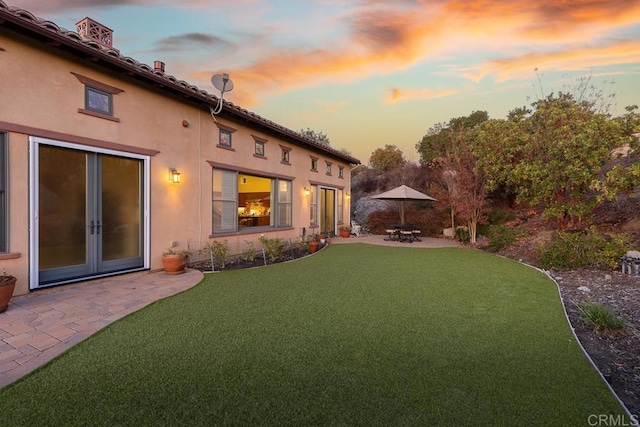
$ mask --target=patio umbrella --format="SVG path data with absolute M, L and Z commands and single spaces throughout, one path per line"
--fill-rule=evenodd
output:
M 408 200 L 427 200 L 436 201 L 436 199 L 430 196 L 405 185 L 400 186 L 377 195 L 371 196 L 371 198 L 383 200 L 395 200 L 400 201 L 400 214 L 401 224 L 404 225 L 404 202 Z

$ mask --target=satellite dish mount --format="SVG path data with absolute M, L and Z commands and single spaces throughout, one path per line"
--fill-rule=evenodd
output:
M 211 77 L 211 82 L 214 87 L 220 91 L 220 95 L 218 98 L 218 105 L 214 108 L 210 106 L 210 110 L 213 117 L 214 116 L 220 113 L 222 109 L 223 105 L 223 101 L 224 93 L 232 91 L 234 87 L 234 85 L 227 73 L 216 74 Z

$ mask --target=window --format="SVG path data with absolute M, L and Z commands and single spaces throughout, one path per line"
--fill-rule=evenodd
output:
M 258 227 L 290 227 L 292 223 L 292 182 L 286 179 L 258 176 L 235 171 L 213 168 L 212 196 L 213 206 L 213 221 L 212 225 L 213 233 L 233 232 Z
M 235 172 L 218 169 L 213 169 L 213 232 L 230 232 L 236 230 L 237 211 L 236 207 L 237 203 L 237 173 Z
M 317 216 L 317 186 L 313 185 L 312 185 L 310 189 L 311 189 L 310 194 L 310 225 L 312 226 L 316 226 L 318 225 Z
M 281 158 L 281 163 L 286 164 L 290 164 L 290 154 L 291 148 L 280 145 L 281 149 L 282 149 Z
M 0 252 L 7 252 L 8 250 L 7 234 L 8 216 L 8 208 L 6 188 L 7 180 L 7 152 L 6 133 L 0 131 Z
M 337 192 L 337 222 L 339 223 L 343 223 L 344 221 L 344 214 L 343 210 L 344 202 L 344 190 L 342 189 L 338 189 Z
M 124 91 L 121 89 L 98 81 L 86 76 L 71 72 L 84 86 L 84 108 L 79 108 L 78 112 L 113 121 L 119 122 L 120 120 L 114 116 L 114 96 Z
M 264 157 L 265 149 L 265 145 L 264 141 L 256 140 L 255 141 L 255 155 L 260 157 Z
M 312 157 L 311 158 L 311 171 L 317 171 L 318 169 L 318 158 Z
M 343 166 L 339 166 L 339 170 L 338 177 L 340 178 L 344 178 L 344 168 Z
M 96 112 L 110 116 L 114 115 L 113 114 L 113 105 L 112 94 L 89 86 L 85 86 L 85 107 L 87 110 Z
M 326 175 L 332 175 L 332 163 L 327 161 L 326 164 Z
M 225 147 L 232 147 L 232 136 L 231 132 L 228 131 L 223 129 L 220 129 L 219 134 L 219 145 Z
M 292 225 L 292 185 L 291 181 L 281 180 L 276 180 L 277 186 L 277 206 L 276 225 L 279 227 L 287 227 Z
M 234 151 L 232 147 L 232 135 L 236 130 L 236 129 L 226 126 L 216 122 L 219 129 L 219 135 L 217 147 L 222 148 L 228 149 Z M 264 140 L 259 140 L 264 142 Z

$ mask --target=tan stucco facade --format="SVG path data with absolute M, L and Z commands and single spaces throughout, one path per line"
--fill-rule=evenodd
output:
M 310 229 L 310 200 L 304 189 L 314 185 L 343 191 L 342 212 L 335 215 L 349 222 L 350 169 L 354 159 L 295 140 L 287 135 L 224 112 L 213 118 L 208 107 L 165 91 L 161 85 L 148 84 L 120 70 L 113 71 L 95 63 L 88 53 L 84 58 L 62 52 L 51 45 L 35 41 L 0 26 L 0 57 L 2 61 L 2 87 L 0 91 L 0 131 L 7 135 L 8 159 L 8 210 L 9 230 L 8 253 L 0 254 L 0 267 L 18 278 L 15 295 L 28 292 L 38 266 L 30 265 L 31 252 L 36 249 L 29 227 L 36 214 L 30 204 L 35 179 L 30 173 L 30 142 L 34 137 L 64 143 L 71 143 L 90 151 L 97 148 L 146 158 L 148 167 L 144 172 L 148 185 L 148 211 L 145 218 L 149 228 L 144 269 L 161 269 L 161 253 L 174 242 L 183 249 L 191 242 L 205 242 L 215 239 L 226 240 L 233 251 L 239 251 L 247 240 L 257 241 L 260 235 L 299 240 L 301 228 Z M 254 175 L 291 180 L 292 186 L 292 227 L 262 227 L 216 235 L 212 229 L 212 169 L 214 165 Z M 114 89 L 112 119 L 84 113 L 85 81 L 95 82 Z M 218 146 L 220 127 L 234 129 L 231 149 Z M 175 184 L 169 181 L 169 168 L 176 168 L 180 173 L 181 183 Z M 264 142 L 264 157 L 255 156 L 255 139 Z M 289 150 L 289 163 L 281 162 L 283 147 Z M 311 171 L 311 157 L 318 159 L 317 171 Z M 331 175 L 326 170 L 327 162 L 331 163 Z M 339 177 L 340 167 L 345 173 Z

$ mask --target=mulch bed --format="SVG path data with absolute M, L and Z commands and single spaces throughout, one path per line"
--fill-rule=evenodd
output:
M 634 277 L 618 272 L 607 272 L 584 269 L 583 270 L 550 273 L 558 284 L 569 318 L 579 340 L 605 378 L 632 414 L 640 415 L 640 277 Z M 627 328 L 621 336 L 598 335 L 582 319 L 576 305 L 585 301 L 589 301 L 602 304 L 626 320 Z

